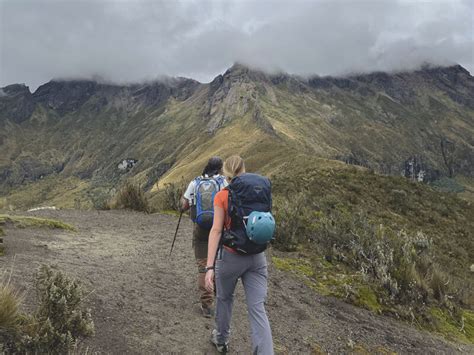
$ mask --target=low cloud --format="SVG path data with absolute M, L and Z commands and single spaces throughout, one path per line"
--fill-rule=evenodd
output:
M 284 71 L 296 74 L 338 75 L 356 72 L 410 70 L 428 62 L 439 65 L 461 64 L 473 73 L 473 58 L 474 38 L 473 27 L 474 3 L 469 0 L 432 1 L 428 2 L 411 0 L 302 1 L 298 0 L 276 1 L 150 1 L 132 0 L 126 1 L 0 0 L 0 86 L 23 81 L 33 88 L 53 78 L 90 78 L 96 76 L 117 82 L 149 80 L 163 75 L 192 77 L 205 83 L 237 61 L 268 71 Z

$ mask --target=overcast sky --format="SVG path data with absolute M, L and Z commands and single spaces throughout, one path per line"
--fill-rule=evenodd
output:
M 0 0 L 0 87 L 13 83 L 26 83 L 32 90 L 53 78 L 90 78 L 96 76 L 118 82 L 128 82 L 154 79 L 162 75 L 191 77 L 203 82 L 210 81 L 237 61 L 268 71 L 282 70 L 294 74 L 339 75 L 354 72 L 413 69 L 425 62 L 443 65 L 460 63 L 474 75 L 474 0 L 335 0 L 315 1 L 287 0 L 283 1 L 261 0 L 197 0 L 193 1 L 159 0 Z

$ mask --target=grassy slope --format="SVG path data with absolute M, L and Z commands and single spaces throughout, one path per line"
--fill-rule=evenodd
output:
M 351 214 L 365 212 L 373 225 L 382 224 L 395 230 L 403 230 L 412 236 L 422 231 L 431 241 L 429 262 L 437 264 L 436 269 L 442 272 L 449 284 L 454 287 L 448 293 L 462 299 L 461 310 L 454 311 L 452 307 L 429 298 L 426 304 L 417 303 L 413 309 L 417 326 L 438 332 L 449 338 L 474 343 L 474 321 L 472 309 L 474 305 L 474 285 L 470 268 L 474 255 L 474 205 L 457 197 L 451 193 L 441 193 L 423 184 L 411 182 L 404 178 L 377 175 L 363 168 L 348 167 L 343 164 L 335 164 L 327 161 L 306 159 L 304 168 L 300 162 L 293 161 L 283 168 L 286 172 L 274 178 L 275 196 L 293 196 L 292 200 L 297 200 L 298 192 L 304 191 L 315 206 L 307 207 L 313 210 L 311 218 L 305 223 L 320 224 L 327 210 L 345 211 Z M 399 306 L 386 296 L 386 291 L 376 283 L 367 278 L 361 270 L 341 261 L 334 260 L 329 264 L 324 258 L 324 250 L 314 241 L 319 238 L 310 234 L 304 234 L 300 239 L 297 255 L 287 254 L 277 255 L 273 261 L 277 267 L 297 275 L 319 293 L 336 296 L 373 311 L 391 314 L 402 314 L 407 312 L 408 306 Z M 317 233 L 317 229 L 308 233 Z M 464 322 L 464 329 L 460 331 Z
M 331 157 L 348 154 L 352 151 L 361 157 L 371 161 L 375 167 L 383 162 L 399 166 L 412 155 L 422 155 L 428 159 L 427 163 L 441 170 L 445 169 L 439 146 L 441 136 L 472 148 L 474 132 L 472 111 L 449 100 L 444 93 L 431 87 L 419 87 L 417 94 L 417 103 L 413 105 L 403 105 L 381 91 L 372 96 L 366 98 L 355 93 L 335 89 L 330 93 L 317 90 L 295 94 L 289 93 L 287 87 L 281 85 L 274 89 L 278 101 L 261 100 L 264 112 L 280 135 L 313 152 L 318 156 Z M 428 98 L 436 99 L 443 103 L 443 109 L 426 105 Z
M 307 190 L 309 194 L 317 200 L 325 200 L 332 204 L 340 206 L 353 213 L 361 209 L 367 212 L 372 220 L 397 229 L 420 230 L 424 232 L 433 239 L 436 250 L 436 258 L 440 264 L 450 269 L 452 276 L 460 280 L 466 280 L 470 278 L 469 267 L 474 257 L 474 204 L 460 199 L 451 193 L 441 193 L 423 184 L 415 183 L 401 177 L 381 176 L 362 168 L 348 167 L 343 164 L 327 166 L 327 163 L 313 162 L 306 160 L 307 167 L 303 167 L 299 164 L 294 162 L 285 166 L 286 176 L 294 176 L 299 178 L 289 180 L 279 177 L 275 182 L 275 188 L 277 193 L 287 188 L 297 191 Z

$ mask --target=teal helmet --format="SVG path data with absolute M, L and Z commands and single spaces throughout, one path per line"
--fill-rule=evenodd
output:
M 271 241 L 273 237 L 275 230 L 275 220 L 270 212 L 264 212 L 254 211 L 250 213 L 247 219 L 246 227 L 246 231 L 248 238 L 252 241 L 257 244 L 265 244 Z

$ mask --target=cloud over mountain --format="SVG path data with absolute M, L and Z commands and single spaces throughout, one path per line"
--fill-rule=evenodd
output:
M 297 74 L 340 74 L 381 70 L 413 69 L 425 62 L 443 65 L 459 63 L 473 72 L 473 22 L 474 6 L 471 0 L 440 0 L 428 2 L 406 0 L 354 1 L 219 1 L 215 0 L 195 1 L 153 1 L 131 0 L 126 1 L 0 0 L 0 86 L 21 81 L 35 87 L 52 78 L 64 77 L 69 78 L 100 76 L 109 80 L 124 82 L 152 79 L 162 75 L 185 76 L 208 82 L 236 61 L 267 70 L 280 70 Z

